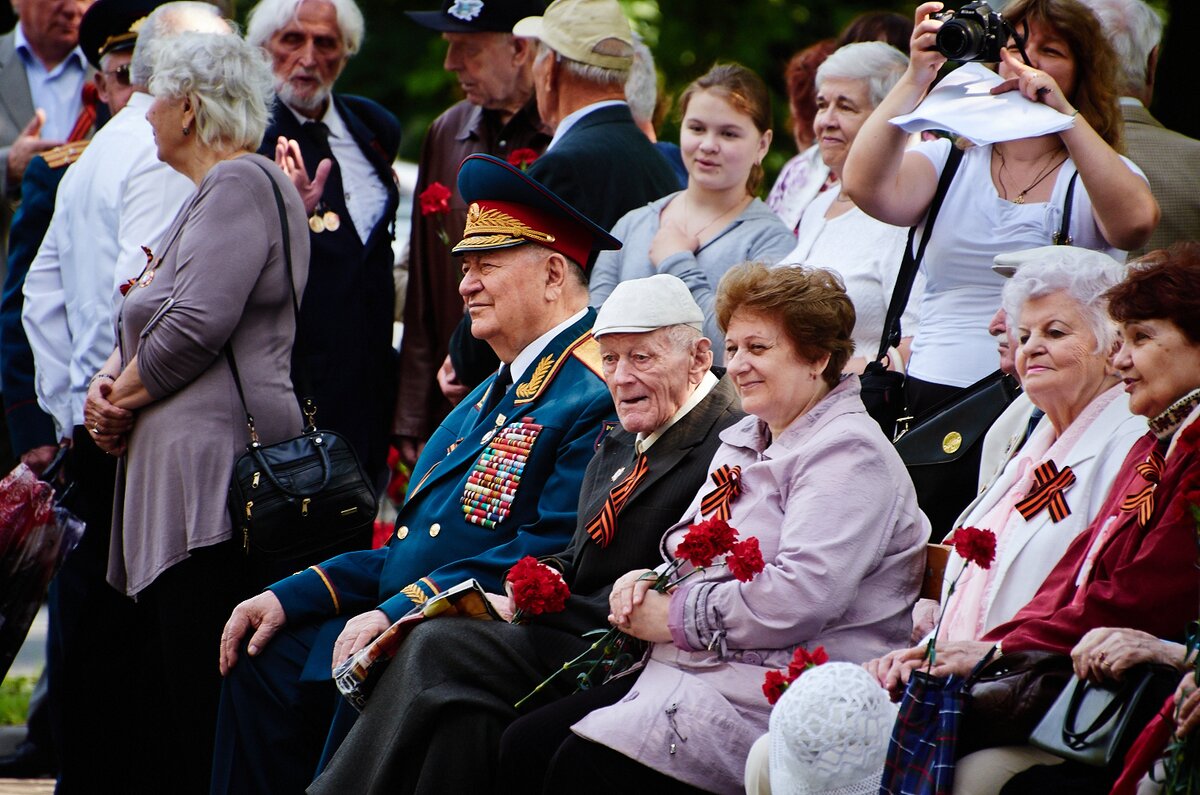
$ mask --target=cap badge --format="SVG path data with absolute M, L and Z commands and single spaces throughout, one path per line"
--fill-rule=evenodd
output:
M 477 203 L 472 203 L 469 207 L 464 232 L 464 241 L 458 245 L 469 248 L 472 242 L 466 238 L 488 236 L 487 240 L 474 241 L 476 245 L 482 244 L 491 245 L 499 241 L 492 238 L 517 238 L 544 243 L 551 243 L 555 241 L 554 235 L 536 230 L 514 217 L 496 209 L 484 209 Z
M 447 10 L 448 14 L 462 21 L 467 22 L 472 20 L 478 17 L 484 6 L 483 0 L 456 0 Z

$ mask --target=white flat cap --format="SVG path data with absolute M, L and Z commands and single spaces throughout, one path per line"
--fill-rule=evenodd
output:
M 996 255 L 993 260 L 993 271 L 1006 278 L 1011 278 L 1018 269 L 1026 265 L 1055 262 L 1070 265 L 1101 264 L 1107 266 L 1113 263 L 1121 264 L 1105 253 L 1089 249 L 1072 246 L 1051 245 Z
M 657 274 L 649 277 L 624 281 L 618 284 L 599 310 L 592 332 L 595 337 L 610 333 L 642 333 L 673 325 L 685 324 L 703 332 L 705 317 L 685 283 L 677 277 L 666 274 Z

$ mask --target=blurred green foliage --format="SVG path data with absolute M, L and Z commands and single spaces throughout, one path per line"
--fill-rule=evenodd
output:
M 795 150 L 789 130 L 783 69 L 793 53 L 823 38 L 833 37 L 858 14 L 874 10 L 891 10 L 910 15 L 916 3 L 909 0 L 620 0 L 634 26 L 652 48 L 672 97 L 717 60 L 735 60 L 757 71 L 768 83 L 774 98 L 775 142 L 766 164 L 768 183 Z M 352 59 L 338 85 L 341 91 L 365 95 L 379 101 L 397 115 L 403 126 L 401 158 L 415 161 L 425 130 L 434 118 L 460 97 L 455 79 L 441 68 L 445 47 L 438 34 L 415 25 L 402 12 L 436 8 L 441 0 L 359 0 L 367 21 L 367 33 L 362 52 Z M 1162 117 L 1179 105 L 1194 114 L 1197 106 L 1178 92 L 1161 90 L 1154 109 Z M 1200 7 L 1196 0 L 1149 0 L 1161 10 L 1186 15 L 1195 12 L 1187 6 Z M 1174 73 L 1173 63 L 1169 43 L 1160 75 L 1160 86 Z M 672 115 L 661 131 L 662 139 L 676 141 L 678 125 Z M 252 6 L 251 0 L 240 0 L 238 7 L 243 14 Z M 958 7 L 963 0 L 951 0 L 946 4 Z M 1186 131 L 1186 124 L 1178 123 L 1174 127 Z

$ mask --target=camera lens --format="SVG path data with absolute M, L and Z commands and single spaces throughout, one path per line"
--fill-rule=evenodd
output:
M 937 31 L 936 44 L 938 50 L 951 61 L 970 61 L 977 57 L 985 40 L 985 32 L 983 26 L 975 20 L 957 17 L 948 21 Z

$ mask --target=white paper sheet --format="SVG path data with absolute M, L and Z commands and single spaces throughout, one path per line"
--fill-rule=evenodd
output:
M 926 97 L 912 113 L 892 118 L 890 122 L 911 133 L 934 129 L 945 130 L 966 138 L 978 146 L 1063 131 L 1073 126 L 1074 118 L 1056 111 L 1042 103 L 1030 101 L 1015 90 L 996 95 L 989 93 L 992 87 L 1003 82 L 1002 77 L 975 62 L 964 65 L 947 75 Z

